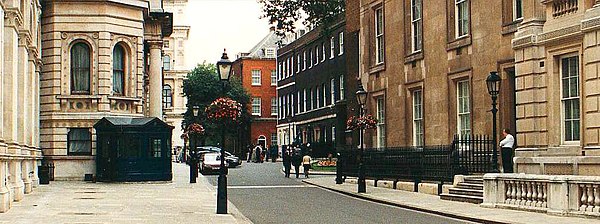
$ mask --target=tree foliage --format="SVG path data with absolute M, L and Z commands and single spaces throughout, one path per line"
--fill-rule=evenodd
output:
M 295 33 L 297 22 L 304 18 L 303 25 L 310 27 L 327 27 L 332 24 L 344 11 L 345 7 L 345 0 L 259 0 L 259 2 L 262 6 L 263 18 L 268 18 L 269 24 L 273 25 L 276 29 L 277 34 L 282 36 L 288 33 Z
M 199 64 L 187 76 L 188 79 L 184 81 L 183 88 L 184 94 L 188 100 L 187 105 L 187 110 L 184 116 L 185 124 L 200 123 L 205 127 L 205 136 L 209 142 L 219 142 L 213 138 L 220 136 L 220 131 L 224 125 L 220 123 L 216 123 L 211 119 L 207 119 L 205 108 L 218 98 L 223 97 L 228 97 L 240 103 L 243 109 L 240 121 L 234 124 L 229 122 L 226 133 L 230 135 L 235 133 L 238 128 L 248 127 L 251 117 L 247 109 L 250 102 L 250 96 L 243 87 L 241 82 L 238 78 L 232 77 L 227 86 L 225 96 L 222 95 L 222 84 L 217 74 L 216 65 L 203 62 L 205 63 Z M 199 106 L 199 110 L 198 117 L 194 117 L 192 110 L 193 106 Z

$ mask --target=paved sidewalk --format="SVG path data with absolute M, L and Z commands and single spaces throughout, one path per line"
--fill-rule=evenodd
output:
M 185 164 L 173 163 L 173 169 L 174 177 L 172 182 L 115 183 L 89 183 L 76 181 L 64 182 L 59 181 L 53 182 L 49 185 L 42 185 L 20 202 L 14 203 L 12 208 L 6 213 L 0 213 L 0 223 L 16 224 L 21 223 L 156 223 L 158 224 L 175 223 L 252 223 L 238 211 L 233 204 L 229 203 L 228 215 L 216 215 L 216 190 L 201 174 L 197 184 L 189 184 L 189 169 Z
M 346 183 L 339 185 L 335 184 L 335 177 L 319 177 L 302 180 L 303 182 L 352 196 L 364 199 L 431 213 L 478 222 L 491 223 L 542 223 L 546 224 L 563 223 L 573 223 L 600 224 L 600 220 L 588 218 L 568 217 L 554 216 L 541 213 L 530 212 L 502 209 L 480 207 L 479 205 L 467 203 L 442 200 L 438 196 L 420 193 L 411 192 L 371 186 L 367 185 L 367 193 L 363 194 L 356 193 L 357 189 L 357 184 Z

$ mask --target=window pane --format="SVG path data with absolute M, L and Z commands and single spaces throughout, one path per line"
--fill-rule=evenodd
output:
M 170 85 L 164 85 L 163 88 L 163 108 L 171 108 L 172 106 L 172 90 Z
M 113 51 L 113 92 L 119 94 L 123 94 L 124 70 L 124 52 L 123 48 L 119 45 L 116 45 Z
M 573 131 L 573 136 L 572 140 L 575 141 L 581 140 L 580 139 L 580 121 L 578 120 L 574 120 L 572 125 Z
M 87 44 L 81 43 L 77 43 L 72 47 L 71 52 L 71 82 L 72 86 L 71 87 L 72 91 L 77 92 L 85 92 L 89 93 L 90 85 L 90 50 Z
M 68 140 L 68 153 L 76 155 L 87 154 L 91 153 L 91 135 L 88 128 L 74 128 L 69 130 L 67 138 Z
M 169 55 L 165 55 L 163 58 L 163 69 L 166 70 L 170 70 L 170 66 L 171 60 Z

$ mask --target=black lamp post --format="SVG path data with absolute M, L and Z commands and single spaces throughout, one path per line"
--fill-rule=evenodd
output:
M 190 183 L 196 183 L 197 178 L 198 174 L 198 166 L 199 160 L 198 162 L 197 146 L 197 140 L 195 135 L 192 135 L 190 139 L 190 147 L 191 147 L 189 155 L 190 155 L 189 163 L 190 171 Z M 193 106 L 192 113 L 193 111 L 193 119 L 196 120 L 199 112 L 199 106 Z
M 364 145 L 363 128 L 361 125 L 360 128 L 359 139 L 360 149 L 358 157 L 359 161 L 358 186 L 358 193 L 366 193 L 366 188 L 365 173 L 363 161 Z M 359 113 L 360 117 L 364 116 L 364 106 L 366 102 L 367 97 L 367 93 L 363 88 L 363 87 L 359 80 L 359 84 L 358 89 L 356 93 L 357 100 L 360 107 L 360 109 Z
M 287 118 L 288 126 L 288 145 L 292 146 L 292 127 L 291 129 L 292 122 L 292 118 L 290 114 Z
M 218 180 L 217 203 L 217 214 L 227 214 L 227 182 L 225 162 L 225 127 L 221 127 L 221 133 L 220 166 L 220 170 Z M 216 64 L 217 69 L 222 85 L 222 95 L 225 96 L 226 94 L 226 86 L 230 78 L 232 70 L 232 62 L 229 60 L 225 48 L 221 58 Z
M 501 77 L 496 73 L 498 72 L 492 71 L 489 75 L 486 80 L 487 88 L 490 95 L 492 99 L 492 107 L 491 111 L 493 116 L 493 128 L 492 132 L 493 136 L 493 143 L 492 172 L 499 172 L 498 168 L 497 137 L 497 126 L 496 117 L 498 109 L 497 108 L 497 100 L 499 93 L 500 89 Z
M 181 161 L 185 163 L 187 160 L 186 155 L 187 145 L 187 141 L 189 136 L 189 134 L 187 138 L 184 134 L 183 138 L 184 142 L 184 146 L 182 152 L 181 152 L 182 154 L 183 152 Z M 185 120 L 183 120 L 181 126 L 182 129 L 185 134 L 187 128 L 187 124 Z

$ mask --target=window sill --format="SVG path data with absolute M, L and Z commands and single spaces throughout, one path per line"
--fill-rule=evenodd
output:
M 518 19 L 518 20 L 513 21 L 509 23 L 503 24 L 501 33 L 504 35 L 511 34 L 517 31 L 518 26 L 522 21 L 522 19 Z
M 385 71 L 385 65 L 384 63 L 380 63 L 373 66 L 369 69 L 369 74 L 372 74 L 370 75 L 380 72 Z
M 101 96 L 95 95 L 57 95 L 56 98 L 59 99 L 101 99 Z
M 419 60 L 423 59 L 424 57 L 423 51 L 422 50 L 420 51 L 414 52 L 406 56 L 405 57 L 404 63 L 406 64 Z
M 447 51 L 455 50 L 455 49 L 470 45 L 471 45 L 472 41 L 470 36 L 468 35 L 467 35 L 454 40 L 447 43 Z
M 251 84 L 251 86 L 255 86 L 260 87 L 262 85 L 260 84 Z
M 255 116 L 261 116 L 261 114 L 257 114 L 253 113 L 250 115 Z
M 133 101 L 142 101 L 142 99 L 138 98 L 122 96 L 108 96 L 108 99 L 115 100 Z

